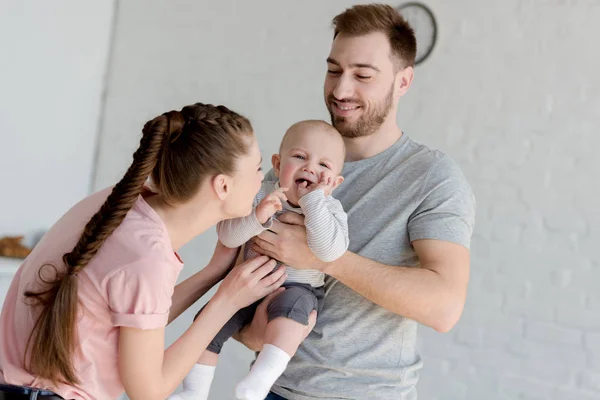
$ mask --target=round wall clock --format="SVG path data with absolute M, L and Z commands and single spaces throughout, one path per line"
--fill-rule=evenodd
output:
M 433 12 L 427 6 L 422 3 L 416 2 L 409 2 L 400 5 L 396 8 L 412 27 L 415 33 L 417 44 L 417 52 L 415 62 L 416 66 L 429 57 L 436 43 L 437 37 L 437 24 Z

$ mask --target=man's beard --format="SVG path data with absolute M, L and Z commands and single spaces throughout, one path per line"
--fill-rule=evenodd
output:
M 346 122 L 346 117 L 335 116 L 332 110 L 334 98 L 331 94 L 327 100 L 327 105 L 330 115 L 332 124 L 340 133 L 343 137 L 350 138 L 356 138 L 371 135 L 380 128 L 392 108 L 393 98 L 393 93 L 394 85 L 392 85 L 388 93 L 381 103 L 377 104 L 370 112 L 361 115 L 355 123 L 350 123 Z M 361 109 L 364 104 L 360 103 Z

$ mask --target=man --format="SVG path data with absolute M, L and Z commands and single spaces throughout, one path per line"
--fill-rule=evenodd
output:
M 441 152 L 432 150 L 411 140 L 396 124 L 398 100 L 408 91 L 413 79 L 416 44 L 413 30 L 391 6 L 371 4 L 354 6 L 334 18 L 335 36 L 327 62 L 328 69 L 324 87 L 325 99 L 333 124 L 344 137 L 347 153 L 343 174 L 345 180 L 334 194 L 342 203 L 349 217 L 350 251 L 333 263 L 321 263 L 308 249 L 301 217 L 287 213 L 275 222 L 271 232 L 265 232 L 255 239 L 254 249 L 294 267 L 320 270 L 331 276 L 326 285 L 326 302 L 315 327 L 301 346 L 267 399 L 307 400 L 312 399 L 332 399 L 381 400 L 416 399 L 416 385 L 422 362 L 415 348 L 418 322 L 441 332 L 449 331 L 459 319 L 465 302 L 470 266 L 469 246 L 474 224 L 475 199 L 469 186 L 457 165 Z M 259 315 L 241 334 L 239 339 L 255 350 L 261 349 L 260 335 L 264 325 L 264 316 Z

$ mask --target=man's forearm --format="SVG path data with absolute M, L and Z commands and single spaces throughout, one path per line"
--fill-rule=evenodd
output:
M 342 257 L 335 261 L 326 265 L 323 271 L 371 301 L 395 313 L 429 326 L 438 331 L 444 332 L 450 330 L 460 316 L 464 303 L 464 297 L 461 293 L 446 282 L 436 271 L 425 266 L 417 267 L 391 266 L 379 263 L 351 252 L 346 252 Z

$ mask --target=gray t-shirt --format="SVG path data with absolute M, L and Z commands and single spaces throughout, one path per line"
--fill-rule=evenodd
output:
M 469 248 L 475 217 L 475 199 L 471 189 L 458 166 L 447 156 L 415 142 L 405 134 L 394 144 L 383 152 L 368 159 L 345 163 L 343 173 L 345 180 L 333 193 L 340 200 L 348 216 L 350 242 L 349 250 L 367 258 L 389 265 L 416 266 L 419 262 L 410 241 L 420 239 L 434 239 L 453 242 Z M 341 399 L 413 400 L 417 397 L 415 387 L 422 362 L 416 348 L 417 322 L 392 313 L 366 299 L 338 281 L 327 276 L 325 285 L 326 293 L 325 304 L 314 330 L 301 345 L 272 391 L 290 400 Z M 271 172 L 266 179 L 275 179 Z

